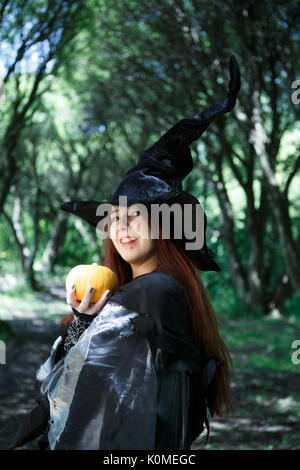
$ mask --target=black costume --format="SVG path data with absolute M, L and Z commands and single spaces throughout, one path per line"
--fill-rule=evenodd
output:
M 189 449 L 191 444 L 208 424 L 206 413 L 206 399 L 208 391 L 215 394 L 213 386 L 216 367 L 224 363 L 216 358 L 206 356 L 204 350 L 195 344 L 191 318 L 185 291 L 178 281 L 168 274 L 158 270 L 137 277 L 119 288 L 109 300 L 99 314 L 90 319 L 88 325 L 82 323 L 82 317 L 76 316 L 65 335 L 59 336 L 54 343 L 48 360 L 39 368 L 36 378 L 37 401 L 39 405 L 33 410 L 21 427 L 13 445 L 18 447 L 45 432 L 51 449 L 151 450 L 156 449 Z M 141 202 L 147 206 L 159 202 L 192 204 L 194 209 L 200 204 L 195 197 L 182 190 L 182 180 L 192 170 L 193 166 L 189 145 L 201 135 L 216 116 L 230 111 L 234 106 L 240 86 L 240 75 L 235 57 L 231 55 L 229 94 L 223 101 L 196 115 L 181 121 L 160 138 L 156 143 L 142 154 L 137 165 L 126 173 L 109 204 L 119 205 L 119 196 L 127 195 L 127 205 Z M 61 208 L 82 218 L 95 227 L 103 217 L 96 214 L 97 206 L 107 203 L 94 201 L 72 201 L 63 204 Z M 198 269 L 220 271 L 219 267 L 213 259 L 215 253 L 205 244 L 206 219 L 205 215 L 204 224 L 204 244 L 200 250 L 187 250 L 186 254 Z
M 30 428 L 38 430 L 36 437 L 43 432 L 39 426 L 44 404 L 49 399 L 50 411 L 50 429 L 46 428 L 48 421 L 45 411 L 44 427 L 47 431 L 50 449 L 90 449 L 115 450 L 188 449 L 201 430 L 195 412 L 201 404 L 201 387 L 204 380 L 210 380 L 213 369 L 207 368 L 208 378 L 203 376 L 202 368 L 206 359 L 193 341 L 193 332 L 184 290 L 174 277 L 156 270 L 150 273 L 139 276 L 123 286 L 109 300 L 99 314 L 94 317 L 75 344 L 71 347 L 66 356 L 59 348 L 63 343 L 62 337 L 57 338 L 52 348 L 50 356 L 37 372 L 36 385 L 39 414 L 21 428 L 13 446 L 20 446 L 27 442 Z M 197 379 L 198 393 L 195 398 L 196 389 L 190 390 L 189 375 Z M 193 407 L 189 404 L 196 399 Z M 170 315 L 173 319 L 170 328 Z

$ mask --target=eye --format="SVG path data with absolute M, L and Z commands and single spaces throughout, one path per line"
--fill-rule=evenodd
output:
M 130 217 L 137 213 L 140 215 L 140 211 L 138 210 L 137 210 L 133 212 L 134 213 L 130 215 Z
M 136 214 L 140 215 L 140 211 L 138 210 L 134 211 L 131 215 L 128 214 L 129 217 L 133 217 L 135 213 Z M 113 216 L 110 221 L 111 224 L 115 222 L 115 219 L 119 219 L 119 216 Z

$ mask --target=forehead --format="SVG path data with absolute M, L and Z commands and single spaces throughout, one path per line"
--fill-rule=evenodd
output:
M 128 209 L 133 209 L 138 208 L 138 205 L 134 204 L 133 205 L 127 206 L 112 206 L 111 210 L 111 214 L 113 214 L 113 213 L 122 211 L 124 212 L 130 210 Z

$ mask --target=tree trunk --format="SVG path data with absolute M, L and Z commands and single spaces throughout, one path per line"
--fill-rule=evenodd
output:
M 53 273 L 55 264 L 62 249 L 66 233 L 67 227 L 67 216 L 63 213 L 59 213 L 53 223 L 52 226 L 51 234 L 43 254 L 42 261 L 43 268 L 42 270 L 43 274 L 49 273 Z
M 31 251 L 28 247 L 28 244 L 25 238 L 21 225 L 21 200 L 19 196 L 15 196 L 13 214 L 11 218 L 6 211 L 2 211 L 4 216 L 9 225 L 19 251 L 22 269 L 26 283 L 34 290 L 40 290 L 40 285 L 36 279 L 33 266 L 34 266 L 34 262 L 38 248 L 38 241 L 40 235 L 38 225 L 38 217 L 39 219 L 37 204 L 38 204 L 39 190 L 37 190 L 36 199 L 33 208 L 33 223 L 34 227 L 33 244 Z
M 280 191 L 271 162 L 276 160 L 276 155 L 269 156 L 266 150 L 266 146 L 268 142 L 268 138 L 261 122 L 261 106 L 259 102 L 258 92 L 254 97 L 256 105 L 253 114 L 254 128 L 252 138 L 253 143 L 266 179 L 266 183 L 273 202 L 272 207 L 274 214 L 280 242 L 284 256 L 286 260 L 286 268 L 291 280 L 292 284 L 300 299 L 300 270 L 299 259 L 300 251 L 292 236 L 292 231 L 291 220 L 289 214 L 289 202 L 285 194 Z M 276 147 L 274 152 L 277 153 Z M 271 145 L 268 150 L 271 150 Z

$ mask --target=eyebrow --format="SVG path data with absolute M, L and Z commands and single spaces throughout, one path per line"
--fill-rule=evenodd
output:
M 120 211 L 118 210 L 120 209 L 112 209 L 110 212 L 110 214 L 112 214 Z M 137 207 L 135 210 L 139 210 Z

